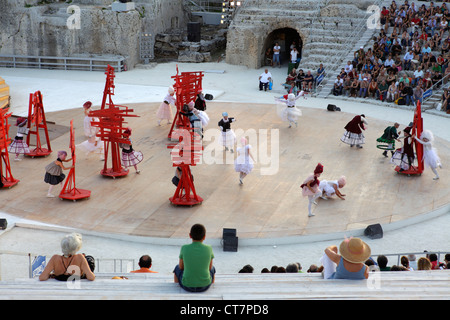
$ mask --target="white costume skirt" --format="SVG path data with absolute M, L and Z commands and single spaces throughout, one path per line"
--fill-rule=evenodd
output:
M 435 169 L 441 162 L 439 157 L 437 153 L 435 148 L 430 149 L 424 148 L 424 155 L 423 157 L 424 165 L 430 168 Z
M 157 112 L 157 118 L 161 120 L 165 119 L 168 120 L 172 120 L 173 115 L 172 114 L 172 109 L 170 104 L 165 104 L 167 103 L 162 102 Z
M 327 182 L 326 180 L 321 180 L 319 186 L 319 190 L 324 193 L 325 193 L 326 196 L 330 197 L 336 193 L 336 192 L 332 185 Z
M 202 111 L 199 111 L 197 115 L 199 119 L 200 119 L 202 123 L 202 127 L 206 127 L 208 124 L 210 119 L 206 112 Z
M 233 130 L 231 129 L 225 132 L 222 131 L 221 139 L 221 143 L 224 147 L 228 147 L 233 148 L 236 142 L 236 136 Z
M 30 153 L 29 147 L 26 142 L 22 139 L 15 139 L 8 147 L 8 151 L 9 153 L 18 154 L 25 154 Z
M 364 133 L 358 134 L 352 133 L 348 131 L 347 130 L 341 138 L 341 140 L 342 142 L 350 145 L 360 145 L 365 143 L 365 138 L 363 134 Z
M 245 174 L 249 174 L 253 169 L 254 165 L 250 159 L 248 159 L 242 163 L 241 161 L 243 161 L 242 158 L 239 162 L 238 158 L 239 159 L 238 157 L 235 161 L 235 171 L 237 172 L 241 172 Z
M 122 153 L 122 163 L 124 167 L 130 167 L 138 164 L 143 160 L 143 156 L 142 152 L 138 151 L 133 151 L 129 153 L 123 152 Z
M 408 170 L 410 167 L 407 154 L 402 154 L 403 150 L 402 148 L 398 148 L 394 153 L 390 161 L 392 163 L 404 170 Z M 414 165 L 414 159 L 410 159 L 411 163 L 411 165 Z
M 98 153 L 102 153 L 104 148 L 104 142 L 99 139 L 101 138 L 97 137 L 96 137 L 94 141 L 92 141 L 93 139 L 86 140 L 83 142 L 77 145 L 76 144 L 76 148 L 81 150 L 82 151 L 87 153 L 90 152 Z
M 287 104 L 283 104 L 279 103 L 281 104 L 277 104 L 277 113 L 279 117 L 280 117 L 282 121 L 295 122 L 299 119 L 297 118 L 303 115 L 302 114 L 301 110 L 295 107 L 290 108 L 285 105 Z

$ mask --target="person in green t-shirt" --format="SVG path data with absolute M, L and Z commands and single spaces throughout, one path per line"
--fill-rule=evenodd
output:
M 180 251 L 179 258 L 179 263 L 174 270 L 174 279 L 175 283 L 179 283 L 180 287 L 190 292 L 202 292 L 208 289 L 214 281 L 215 269 L 213 265 L 213 260 L 214 256 L 212 248 L 210 245 L 202 244 L 206 236 L 206 230 L 204 226 L 200 224 L 196 224 L 191 227 L 189 236 L 192 240 L 192 244 L 183 245 Z

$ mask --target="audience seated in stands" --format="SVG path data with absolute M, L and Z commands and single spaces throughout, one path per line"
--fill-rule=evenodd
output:
M 379 267 L 380 271 L 390 271 L 390 267 L 386 265 L 388 264 L 388 259 L 387 257 L 383 255 L 379 255 L 377 258 L 377 263 Z
M 130 272 L 133 273 L 157 273 L 156 271 L 150 270 L 150 269 L 152 265 L 152 260 L 150 256 L 148 255 L 144 255 L 140 257 L 138 264 L 138 265 L 141 268 Z

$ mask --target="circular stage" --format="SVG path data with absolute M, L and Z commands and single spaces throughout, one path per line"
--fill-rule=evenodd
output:
M 48 186 L 43 180 L 45 166 L 56 159 L 57 150 L 69 150 L 69 124 L 74 119 L 76 144 L 83 142 L 83 109 L 46 113 L 51 137 L 52 154 L 44 158 L 25 158 L 19 162 L 13 161 L 14 155 L 10 155 L 13 176 L 21 181 L 13 188 L 2 190 L 2 211 L 15 216 L 45 223 L 102 233 L 162 238 L 184 238 L 193 223 L 201 223 L 206 226 L 209 238 L 222 238 L 223 228 L 235 228 L 240 239 L 256 239 L 325 234 L 362 229 L 369 225 L 379 223 L 383 225 L 415 217 L 447 206 L 450 201 L 449 171 L 445 168 L 439 171 L 441 180 L 433 180 L 433 173 L 427 167 L 421 176 L 406 176 L 395 173 L 393 166 L 376 146 L 376 140 L 391 123 L 367 117 L 369 126 L 365 132 L 366 142 L 363 149 L 351 148 L 340 141 L 346 123 L 352 119 L 354 114 L 301 107 L 301 99 L 296 102 L 303 112 L 297 127 L 290 128 L 277 116 L 275 104 L 246 104 L 209 102 L 207 112 L 211 120 L 206 129 L 216 129 L 223 110 L 238 120 L 232 125 L 239 139 L 242 134 L 249 136 L 257 162 L 253 171 L 245 178 L 243 186 L 239 184 L 239 174 L 234 171 L 233 161 L 236 154 L 216 152 L 212 151 L 217 142 L 205 134 L 205 154 L 210 156 L 192 169 L 197 194 L 204 199 L 202 204 L 190 207 L 173 206 L 169 200 L 176 190 L 171 181 L 175 171 L 171 164 L 170 151 L 167 147 L 170 125 L 157 126 L 155 114 L 160 103 L 127 105 L 140 117 L 130 119 L 128 124 L 133 130 L 132 140 L 134 149 L 144 152 L 144 160 L 139 166 L 141 173 L 137 175 L 132 167 L 128 176 L 112 179 L 99 175 L 104 166 L 99 155 L 77 154 L 76 187 L 91 190 L 91 198 L 75 202 L 46 197 Z M 319 162 L 325 167 L 321 180 L 334 180 L 345 174 L 348 184 L 341 191 L 346 194 L 346 201 L 336 197 L 328 200 L 318 199 L 318 205 L 313 208 L 314 217 L 308 218 L 308 200 L 301 195 L 300 185 Z M 435 145 L 442 159 L 450 159 L 450 143 L 436 136 Z M 61 190 L 58 186 L 53 189 L 55 195 Z M 401 124 L 400 130 L 404 130 L 405 124 Z M 15 134 L 13 125 L 10 130 Z

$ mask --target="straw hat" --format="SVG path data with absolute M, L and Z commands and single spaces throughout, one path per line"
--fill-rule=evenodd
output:
M 346 260 L 352 263 L 362 263 L 366 261 L 371 255 L 371 250 L 369 246 L 365 242 L 358 238 L 354 238 L 345 239 L 340 245 L 339 250 L 342 257 Z

